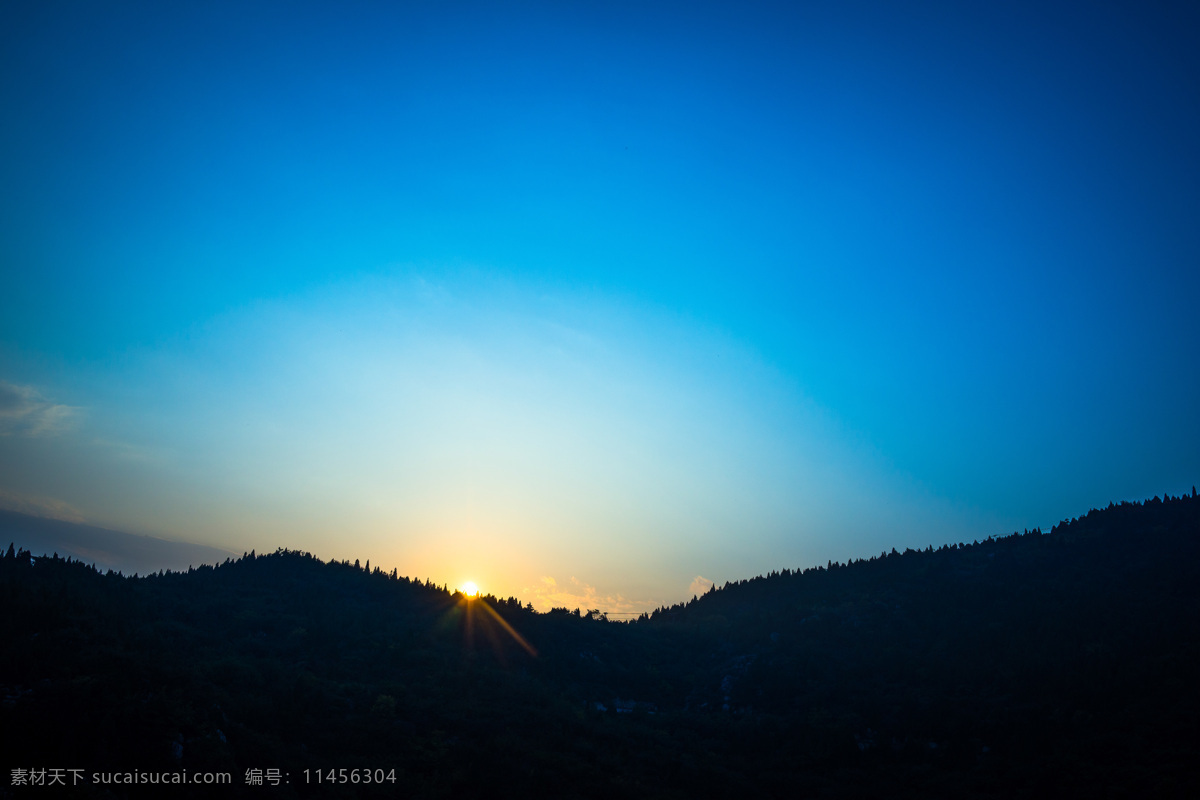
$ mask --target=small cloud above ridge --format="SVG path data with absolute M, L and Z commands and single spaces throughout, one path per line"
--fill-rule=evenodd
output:
M 619 594 L 600 594 L 596 588 L 579 580 L 575 577 L 570 577 L 569 584 L 561 585 L 552 577 L 543 575 L 540 580 L 540 585 L 523 588 L 523 593 L 530 603 L 539 611 L 548 611 L 553 608 L 581 609 L 583 611 L 594 609 L 609 613 L 626 615 L 639 613 L 653 608 L 656 604 L 652 602 L 630 600 Z
M 700 575 L 697 575 L 692 581 L 687 592 L 695 596 L 702 596 L 710 590 L 715 582 Z

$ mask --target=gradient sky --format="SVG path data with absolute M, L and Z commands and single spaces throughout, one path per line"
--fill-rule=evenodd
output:
M 232 549 L 305 548 L 324 558 L 360 558 L 408 574 L 549 604 L 635 611 L 679 600 L 711 581 L 1049 525 L 1109 501 L 1188 491 L 1200 476 L 1200 7 L 1190 3 L 229 3 L 38 3 L 0 6 L 0 507 Z

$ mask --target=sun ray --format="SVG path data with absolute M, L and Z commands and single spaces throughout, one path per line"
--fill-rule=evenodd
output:
M 516 642 L 532 656 L 537 657 L 538 654 L 535 648 L 525 639 L 482 598 L 476 598 L 476 602 L 484 608 L 503 628 Z

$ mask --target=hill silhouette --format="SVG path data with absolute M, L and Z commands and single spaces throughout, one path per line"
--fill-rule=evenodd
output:
M 802 570 L 787 569 L 717 588 L 691 601 L 624 623 L 608 622 L 600 612 L 560 609 L 541 615 L 515 598 L 467 598 L 422 580 L 288 550 L 135 578 L 10 547 L 0 562 L 0 727 L 11 732 L 7 769 L 81 769 L 85 773 L 217 771 L 232 775 L 225 795 L 450 797 L 455 795 L 588 797 L 827 796 L 1194 796 L 1200 785 L 1200 693 L 1194 676 L 1200 650 L 1200 501 L 1193 495 L 1108 506 L 1055 528 Z M 73 788 L 79 796 L 150 796 L 161 787 L 88 783 Z M 248 786 L 254 771 L 279 770 L 279 786 Z M 171 786 L 171 795 L 208 796 L 211 786 Z M 371 770 L 372 783 L 350 782 L 355 770 Z

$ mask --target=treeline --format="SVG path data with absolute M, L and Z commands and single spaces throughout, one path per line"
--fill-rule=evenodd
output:
M 684 612 L 702 614 L 748 603 L 755 607 L 764 602 L 763 610 L 774 608 L 770 603 L 775 597 L 791 597 L 812 592 L 842 591 L 863 583 L 874 584 L 923 568 L 936 561 L 953 560 L 960 564 L 975 564 L 982 555 L 993 559 L 996 552 L 1008 552 L 1023 541 L 1029 547 L 1047 535 L 1037 527 L 1005 536 L 990 536 L 985 540 L 914 549 L 884 551 L 876 556 L 795 569 L 786 568 L 750 578 L 713 585 L 705 594 L 677 604 L 661 607 L 638 618 L 637 622 L 664 621 L 685 616 Z M 1049 535 L 1056 536 L 1055 546 L 1110 529 L 1124 535 L 1130 528 L 1151 524 L 1184 527 L 1195 515 L 1196 490 L 1194 486 L 1191 495 L 1154 497 L 1144 502 L 1110 503 L 1106 509 L 1093 509 L 1083 516 L 1066 520 L 1052 527 Z M 1102 562 L 1105 553 L 1094 553 Z M 1098 541 L 1092 544 L 1102 547 L 1105 543 Z

